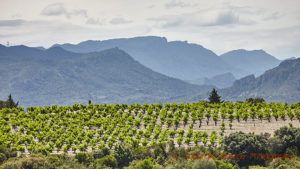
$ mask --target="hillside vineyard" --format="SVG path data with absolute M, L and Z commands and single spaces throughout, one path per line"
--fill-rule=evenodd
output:
M 106 105 L 91 104 L 85 105 L 74 104 L 73 106 L 62 106 L 28 107 L 26 111 L 22 108 L 4 109 L 0 110 L 0 142 L 22 154 L 23 153 L 27 154 L 35 152 L 66 153 L 73 154 L 82 151 L 90 151 L 100 149 L 106 146 L 112 148 L 115 144 L 120 142 L 130 144 L 134 146 L 146 146 L 158 143 L 168 143 L 177 146 L 207 145 L 216 146 L 222 142 L 223 136 L 235 131 L 239 130 L 238 125 L 246 130 L 253 125 L 261 131 L 261 133 L 268 132 L 268 126 L 275 126 L 269 133 L 285 125 L 300 127 L 300 104 L 265 103 L 259 103 L 255 104 L 238 102 L 236 103 L 227 102 L 220 104 L 209 104 L 205 102 L 198 103 L 176 104 L 145 104 L 141 105 L 137 104 L 128 105 L 124 104 Z

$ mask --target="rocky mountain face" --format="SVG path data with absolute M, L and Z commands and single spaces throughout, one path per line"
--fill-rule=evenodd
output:
M 279 102 L 299 102 L 300 98 L 300 58 L 292 60 L 287 60 L 280 63 L 280 65 L 274 68 L 267 71 L 259 77 L 255 78 L 254 75 L 251 75 L 241 79 L 234 82 L 233 86 L 222 90 L 220 92 L 224 99 L 229 100 L 243 100 L 249 97 L 261 97 L 268 101 Z
M 218 92 L 222 100 L 229 101 L 243 101 L 250 97 L 260 97 L 264 99 L 269 102 L 282 102 L 295 103 L 300 101 L 300 58 L 297 59 L 284 61 L 278 66 L 265 72 L 265 73 L 255 79 L 255 75 L 250 75 L 235 81 L 232 86 L 224 89 L 218 89 Z M 208 99 L 210 93 L 209 91 L 205 93 L 180 96 L 169 98 L 168 102 L 180 102 L 184 100 L 184 102 L 195 102 L 204 99 Z

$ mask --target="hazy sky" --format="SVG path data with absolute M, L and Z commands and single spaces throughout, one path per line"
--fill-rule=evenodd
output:
M 114 38 L 121 38 L 151 35 L 166 37 L 169 41 L 176 40 L 181 40 L 199 44 L 219 54 L 232 50 L 242 48 L 250 50 L 255 49 L 263 49 L 278 58 L 296 57 L 300 57 L 300 0 L 65 0 L 61 1 L 49 0 L 0 0 L 0 43 L 5 45 L 8 40 L 11 45 L 15 45 L 24 44 L 30 46 L 41 46 L 48 47 L 56 43 L 77 43 L 86 40 L 102 40 Z

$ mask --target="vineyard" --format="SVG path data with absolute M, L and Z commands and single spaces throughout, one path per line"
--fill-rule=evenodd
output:
M 300 104 L 264 103 L 266 102 L 256 104 L 239 102 L 235 103 L 227 102 L 219 104 L 209 104 L 205 102 L 198 103 L 176 104 L 145 104 L 141 105 L 137 104 L 128 105 L 124 104 L 107 105 L 89 104 L 87 105 L 75 104 L 71 106 L 62 106 L 28 107 L 25 112 L 22 107 L 10 109 L 6 108 L 0 110 L 0 142 L 22 154 L 28 154 L 33 152 L 66 153 L 71 155 L 80 152 L 90 151 L 100 149 L 106 146 L 111 148 L 118 143 L 126 143 L 135 146 L 146 146 L 158 143 L 166 143 L 173 144 L 177 147 L 200 145 L 211 146 L 216 146 L 222 142 L 222 138 L 230 133 L 237 131 L 255 132 L 256 134 L 268 132 L 272 134 L 274 130 L 278 129 L 283 126 L 291 126 L 300 127 Z

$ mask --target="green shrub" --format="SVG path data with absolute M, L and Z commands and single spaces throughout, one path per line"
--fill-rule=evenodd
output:
M 129 164 L 133 159 L 133 155 L 131 149 L 132 149 L 131 146 L 127 145 L 123 145 L 119 144 L 120 145 L 116 145 L 113 152 L 113 156 L 117 159 L 118 163 L 119 166 L 121 167 L 129 165 Z
M 201 159 L 203 160 L 198 160 L 195 162 L 194 163 L 192 167 L 192 169 L 217 169 L 216 163 L 211 159 L 207 160 L 205 159 Z
M 10 160 L 6 162 L 2 165 L 3 169 L 45 169 L 50 168 L 50 164 L 47 160 L 46 157 L 40 154 L 34 154 L 30 156 L 25 158 L 22 158 L 14 160 Z
M 152 159 L 145 159 L 143 160 L 138 162 L 135 166 L 131 167 L 133 169 L 154 169 L 155 167 L 155 166 L 152 161 Z
M 218 169 L 234 169 L 235 167 L 230 163 L 226 163 L 222 161 L 218 160 L 215 160 L 216 165 Z
M 107 167 L 114 168 L 112 169 L 117 168 L 118 168 L 118 163 L 116 159 L 116 158 L 111 155 L 109 155 L 98 159 L 93 162 L 95 163 L 93 163 L 91 168 L 97 169 L 101 169 Z
M 92 159 L 92 157 L 88 154 L 83 152 L 79 152 L 81 153 L 77 153 L 75 156 L 75 159 L 77 159 L 79 163 L 88 164 Z

